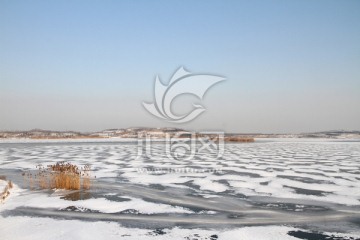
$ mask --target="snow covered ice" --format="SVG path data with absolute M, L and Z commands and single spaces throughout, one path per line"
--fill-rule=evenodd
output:
M 14 186 L 9 197 L 0 207 L 0 235 L 2 239 L 23 239 L 30 236 L 35 239 L 219 239 L 312 239 L 321 236 L 331 239 L 360 239 L 360 142 L 340 140 L 278 139 L 267 139 L 248 144 L 226 144 L 224 155 L 219 159 L 214 159 L 212 155 L 204 153 L 198 154 L 192 160 L 175 160 L 166 158 L 161 142 L 154 144 L 152 158 L 144 156 L 138 158 L 136 141 L 113 140 L 103 141 L 26 141 L 16 140 L 0 143 L 0 175 L 14 182 Z M 20 173 L 27 171 L 34 171 L 37 164 L 45 165 L 52 164 L 58 161 L 68 161 L 79 166 L 91 164 L 93 178 L 91 189 L 85 192 L 58 190 L 30 190 Z M 188 171 L 176 171 L 180 169 L 188 169 Z

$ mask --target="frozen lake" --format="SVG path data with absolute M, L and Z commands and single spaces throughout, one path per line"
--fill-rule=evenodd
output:
M 158 143 L 153 145 L 152 157 L 142 156 L 137 158 L 138 148 L 136 142 L 116 141 L 97 142 L 87 141 L 82 142 L 74 141 L 23 141 L 0 142 L 0 174 L 15 182 L 15 186 L 7 200 L 0 205 L 0 235 L 2 239 L 23 239 L 27 237 L 45 239 L 136 239 L 335 239 L 360 239 L 360 141 L 293 139 L 266 139 L 246 144 L 226 144 L 224 154 L 221 158 L 215 159 L 213 155 L 204 153 L 198 154 L 192 160 L 180 160 L 168 159 L 164 153 L 164 144 Z M 75 191 L 31 190 L 21 174 L 25 171 L 35 171 L 38 164 L 47 165 L 58 161 L 68 161 L 80 166 L 91 165 L 93 178 L 91 190 Z

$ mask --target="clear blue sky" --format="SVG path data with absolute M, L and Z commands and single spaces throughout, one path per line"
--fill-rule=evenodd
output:
M 192 129 L 214 129 L 232 132 L 303 132 L 336 129 L 349 129 L 360 130 L 360 1 L 156 1 L 0 1 L 0 130 L 24 130 L 34 128 L 87 131 L 135 126 L 150 126 L 155 127 L 174 126 Z M 225 76 L 227 80 L 210 89 L 202 103 L 208 110 L 189 124 L 172 125 L 157 119 L 145 111 L 141 105 L 142 101 L 152 102 L 154 78 L 157 73 L 165 83 L 179 66 L 184 66 L 190 71 L 196 73 L 212 73 Z M 192 101 L 177 99 L 176 103 L 179 109 L 189 107 Z

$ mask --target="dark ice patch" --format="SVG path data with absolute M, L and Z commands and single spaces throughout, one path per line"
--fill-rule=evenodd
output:
M 139 214 L 139 211 L 135 209 L 128 209 L 124 210 L 118 213 L 121 214 L 137 214 L 135 215 Z
M 334 184 L 333 182 L 322 180 L 317 180 L 312 178 L 306 177 L 293 176 L 287 175 L 277 175 L 277 177 L 287 179 L 293 180 L 301 182 L 306 183 L 327 184 Z
M 231 186 L 228 181 L 224 179 L 219 179 L 221 180 L 216 180 L 213 182 L 217 182 L 221 184 L 225 185 L 229 187 L 231 187 Z
M 160 184 L 149 184 L 149 187 L 154 189 L 161 190 L 165 190 L 166 188 Z
M 230 219 L 236 219 L 245 218 L 246 215 L 244 214 L 230 214 L 226 216 Z
M 347 237 L 337 237 L 333 235 L 327 235 L 322 233 L 312 232 L 307 232 L 299 230 L 297 231 L 290 231 L 287 233 L 290 237 L 291 236 L 301 239 L 310 240 L 359 240 L 359 238 Z
M 163 235 L 167 233 L 163 230 L 163 229 L 159 228 L 156 229 L 148 233 L 148 235 L 154 236 Z
M 174 183 L 177 185 L 183 185 L 188 187 L 191 188 L 198 190 L 200 190 L 200 186 L 197 185 L 193 183 L 193 180 L 188 181 L 183 183 Z
M 60 211 L 76 212 L 80 212 L 93 213 L 99 213 L 99 211 L 95 210 L 88 209 L 88 208 L 73 206 L 68 206 L 68 207 L 60 209 Z
M 329 211 L 330 209 L 326 207 L 313 205 L 308 205 L 289 203 L 285 203 L 275 202 L 271 203 L 259 202 L 255 202 L 252 204 L 256 207 L 267 209 L 276 210 L 280 210 L 298 212 L 318 212 Z
M 90 192 L 82 191 L 79 191 L 75 192 L 67 194 L 66 195 L 61 197 L 61 199 L 67 200 L 69 201 L 73 201 L 84 200 L 92 198 L 92 196 Z
M 186 240 L 216 240 L 218 239 L 218 235 L 214 234 L 210 236 L 202 236 L 199 234 L 196 233 L 192 234 L 183 238 Z
M 332 192 L 328 192 L 317 190 L 313 190 L 300 188 L 288 186 L 286 185 L 283 186 L 294 190 L 295 190 L 295 193 L 305 195 L 322 196 L 326 196 L 326 195 L 331 193 Z
M 218 171 L 213 174 L 216 175 L 220 176 L 227 175 L 234 175 L 243 176 L 247 176 L 255 178 L 257 178 L 261 177 L 260 175 L 255 173 L 238 171 L 228 170 L 221 170 L 223 171 L 219 172 Z

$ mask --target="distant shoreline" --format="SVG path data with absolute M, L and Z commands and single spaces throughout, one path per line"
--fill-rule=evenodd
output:
M 241 133 L 209 132 L 201 132 L 189 131 L 177 128 L 146 128 L 138 127 L 136 128 L 114 129 L 108 129 L 100 131 L 84 133 L 73 131 L 57 131 L 37 129 L 26 131 L 0 131 L 0 139 L 29 139 L 40 140 L 63 139 L 98 139 L 119 138 L 124 139 L 135 138 L 137 139 L 142 136 L 147 135 L 152 137 L 150 138 L 164 138 L 167 136 L 176 136 L 194 134 L 199 137 L 207 136 L 213 139 L 217 137 L 221 133 L 226 141 L 243 142 L 252 142 L 256 138 L 318 138 L 341 139 L 360 139 L 360 131 L 349 131 L 339 130 L 320 132 L 293 134 L 274 134 L 252 133 Z

